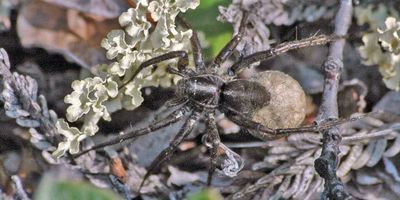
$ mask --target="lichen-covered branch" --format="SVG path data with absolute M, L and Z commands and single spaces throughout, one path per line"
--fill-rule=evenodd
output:
M 318 173 L 325 181 L 324 190 L 322 199 L 349 199 L 353 198 L 345 191 L 343 184 L 336 175 L 336 170 L 338 163 L 339 146 L 341 139 L 340 129 L 336 127 L 323 132 L 323 145 L 321 155 L 315 162 L 315 168 Z M 338 118 L 338 111 L 337 96 L 339 81 L 343 65 L 343 51 L 345 43 L 345 38 L 332 42 L 329 50 L 329 54 L 323 65 L 323 69 L 325 74 L 324 90 L 322 100 L 322 104 L 316 122 L 321 123 L 325 121 Z M 334 35 L 345 36 L 351 23 L 352 15 L 352 0 L 340 0 L 340 6 L 335 19 L 335 26 Z

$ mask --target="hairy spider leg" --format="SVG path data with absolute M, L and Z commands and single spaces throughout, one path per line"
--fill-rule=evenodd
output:
M 249 131 L 249 133 L 258 138 L 264 140 L 269 140 L 273 138 L 279 137 L 286 136 L 290 134 L 296 133 L 313 132 L 318 133 L 322 131 L 344 123 L 349 121 L 349 119 L 343 119 L 335 120 L 324 123 L 320 125 L 314 125 L 302 127 L 294 128 L 289 128 L 275 129 L 269 128 L 259 123 L 254 121 L 243 115 L 231 109 L 226 113 L 229 119 L 238 125 L 248 129 L 254 130 L 256 131 Z M 351 121 L 357 119 L 350 119 Z
M 208 131 L 206 137 L 207 137 L 207 141 L 211 141 L 211 145 L 206 147 L 211 148 L 210 155 L 210 167 L 208 171 L 207 184 L 207 186 L 210 186 L 212 181 L 213 175 L 216 168 L 218 155 L 218 148 L 220 143 L 220 139 L 217 127 L 215 118 L 214 113 L 209 113 L 207 117 L 207 127 Z
M 183 28 L 192 30 L 192 35 L 190 39 L 192 48 L 194 61 L 196 67 L 196 71 L 201 72 L 205 71 L 205 68 L 201 48 L 200 42 L 198 37 L 196 31 L 193 30 L 190 24 L 187 23 L 182 17 L 178 16 L 176 17 L 177 21 Z
M 305 132 L 303 131 L 305 130 L 299 130 L 298 128 L 288 129 L 272 129 L 267 127 L 244 116 L 233 114 L 227 114 L 228 118 L 238 125 L 245 128 L 250 129 L 256 131 L 249 131 L 250 134 L 262 140 L 267 141 L 274 138 L 279 137 L 287 136 L 291 133 Z M 317 132 L 313 129 L 311 129 L 312 131 L 310 132 Z M 285 131 L 290 131 L 290 133 L 289 132 Z
M 149 167 L 144 177 L 143 178 L 139 188 L 139 192 L 140 191 L 148 177 L 149 177 L 153 170 L 158 167 L 161 163 L 170 158 L 177 148 L 180 143 L 191 133 L 193 129 L 195 124 L 200 118 L 201 113 L 195 111 L 194 113 L 190 115 L 188 119 L 186 120 L 184 125 L 181 128 L 178 133 L 170 143 L 168 147 L 161 152 L 152 162 Z
M 74 159 L 93 150 L 95 150 L 108 146 L 120 143 L 120 142 L 135 138 L 139 136 L 145 135 L 152 132 L 165 127 L 178 121 L 184 116 L 186 109 L 183 107 L 176 110 L 169 115 L 162 119 L 158 120 L 151 125 L 147 127 L 141 129 L 137 129 L 129 128 L 125 130 L 122 133 L 124 134 L 119 135 L 112 139 L 94 146 L 77 154 L 73 155 Z
M 254 53 L 245 57 L 241 60 L 233 64 L 228 70 L 228 74 L 232 76 L 237 75 L 243 68 L 247 67 L 256 62 L 263 61 L 271 58 L 278 55 L 292 50 L 313 46 L 323 45 L 328 43 L 332 41 L 343 37 L 344 36 L 328 35 L 318 35 L 320 36 L 315 36 L 299 40 L 287 42 L 282 43 L 268 50 Z
M 184 69 L 188 66 L 189 62 L 189 60 L 187 52 L 183 51 L 172 51 L 156 57 L 150 59 L 142 63 L 135 72 L 129 80 L 127 81 L 122 85 L 119 87 L 121 88 L 125 86 L 130 82 L 145 68 L 167 60 L 178 58 L 178 67 L 179 73 L 184 74 L 186 73 L 182 70 Z
M 242 39 L 243 36 L 245 31 L 247 19 L 248 19 L 248 14 L 245 10 L 243 13 L 243 15 L 239 28 L 238 32 L 224 47 L 218 54 L 215 58 L 210 65 L 210 68 L 214 69 L 219 68 L 222 63 L 224 62 L 230 57 L 234 50 Z

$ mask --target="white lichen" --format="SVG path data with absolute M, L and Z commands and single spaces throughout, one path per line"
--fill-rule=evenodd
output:
M 153 70 L 149 67 L 139 72 L 136 77 L 132 77 L 136 72 L 141 64 L 145 61 L 168 52 L 182 50 L 191 53 L 190 42 L 190 38 L 192 35 L 192 30 L 182 30 L 175 25 L 175 18 L 181 12 L 196 8 L 199 4 L 200 0 L 155 0 L 151 1 L 145 0 L 138 0 L 136 8 L 131 8 L 126 12 L 122 13 L 118 20 L 123 29 L 113 30 L 102 41 L 101 46 L 107 50 L 106 57 L 115 62 L 98 66 L 97 70 L 100 77 L 88 78 L 78 81 L 74 81 L 72 85 L 74 91 L 65 97 L 65 102 L 72 105 L 68 107 L 66 116 L 68 121 L 73 122 L 78 120 L 82 120 L 83 124 L 81 128 L 70 127 L 63 121 L 57 126 L 59 133 L 66 136 L 67 141 L 60 144 L 58 149 L 52 154 L 57 157 L 61 156 L 69 149 L 71 153 L 77 153 L 77 148 L 76 141 L 79 141 L 88 136 L 94 135 L 99 129 L 97 123 L 102 119 L 109 121 L 111 120 L 110 113 L 118 110 L 122 108 L 129 110 L 135 109 L 144 101 L 140 90 L 144 87 L 151 86 L 159 86 L 168 87 L 175 83 L 180 78 L 166 72 L 167 65 L 176 66 L 177 59 L 165 61 L 157 65 L 157 69 Z M 189 67 L 193 67 L 193 62 L 190 60 Z
M 146 1 L 140 1 L 138 4 L 136 9 L 132 8 L 128 9 L 128 11 L 121 14 L 119 18 L 119 22 L 122 27 L 124 27 L 127 34 L 132 37 L 132 41 L 129 43 L 135 46 L 137 42 L 146 40 L 149 34 L 149 29 L 151 28 L 151 24 L 147 19 L 146 15 L 147 11 L 146 6 L 148 5 Z
M 84 80 L 77 80 L 72 83 L 72 87 L 74 90 L 71 94 L 67 95 L 64 100 L 64 102 L 72 105 L 68 107 L 66 116 L 69 122 L 73 122 L 77 120 L 87 113 L 92 112 L 97 113 L 105 120 L 110 121 L 111 119 L 109 113 L 103 103 L 109 98 L 117 97 L 118 91 L 118 87 L 117 83 L 111 80 L 111 78 L 104 81 L 98 77 L 93 78 L 87 78 Z
M 365 33 L 362 38 L 363 44 L 358 49 L 365 65 L 377 65 L 383 77 L 383 81 L 388 88 L 395 90 L 400 90 L 400 37 L 399 39 L 400 31 L 400 22 L 396 19 L 397 13 L 392 11 L 381 3 L 376 9 L 372 4 L 365 7 L 355 7 L 355 14 L 358 25 L 368 24 L 371 32 Z
M 378 28 L 382 27 L 384 24 L 385 19 L 388 17 L 388 11 L 387 7 L 382 4 L 377 5 L 377 9 L 374 5 L 370 4 L 365 7 L 361 6 L 358 6 L 354 8 L 354 14 L 356 18 L 357 22 L 359 26 L 366 24 L 368 24 L 371 30 L 375 30 Z
M 82 134 L 81 133 L 78 129 L 74 127 L 70 127 L 67 122 L 66 123 L 63 119 L 59 119 L 56 124 L 56 128 L 57 128 L 59 134 L 63 135 L 65 137 L 65 141 L 59 143 L 56 151 L 55 151 L 51 154 L 55 157 L 60 157 L 63 155 L 68 151 L 72 154 L 80 152 L 79 151 L 79 147 L 80 141 L 81 141 L 87 136 Z
M 395 54 L 399 54 L 400 52 L 400 40 L 399 36 L 400 28 L 400 22 L 397 21 L 396 18 L 392 17 L 388 17 L 385 21 L 385 29 L 382 30 L 380 29 L 377 30 L 379 34 L 379 40 L 381 43 L 382 47 L 391 52 Z
M 381 49 L 379 42 L 379 38 L 378 34 L 374 33 L 367 33 L 369 34 L 365 34 L 362 38 L 362 40 L 364 44 L 363 46 L 359 47 L 359 52 L 362 58 L 364 58 L 363 63 L 367 65 L 384 64 L 386 61 L 384 54 Z
M 109 34 L 108 32 L 107 38 L 104 38 L 101 43 L 101 46 L 107 50 L 106 57 L 111 60 L 117 57 L 118 56 L 122 56 L 130 52 L 130 48 L 133 48 L 124 41 L 126 41 L 125 36 L 125 32 L 122 30 L 112 30 Z

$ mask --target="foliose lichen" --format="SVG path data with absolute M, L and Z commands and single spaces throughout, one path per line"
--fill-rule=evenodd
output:
M 84 139 L 87 136 L 83 134 L 82 135 L 78 128 L 74 127 L 70 127 L 66 121 L 62 119 L 59 119 L 56 123 L 56 127 L 58 131 L 58 133 L 64 136 L 65 140 L 64 141 L 59 143 L 57 149 L 57 150 L 52 153 L 54 157 L 59 157 L 65 154 L 65 152 L 69 150 L 70 154 L 78 153 L 79 151 L 79 145 L 80 141 Z
M 358 25 L 368 24 L 370 31 L 364 34 L 362 38 L 363 44 L 358 49 L 365 65 L 377 65 L 381 74 L 382 74 L 385 85 L 389 88 L 395 90 L 400 90 L 400 40 L 399 36 L 400 32 L 400 21 L 398 21 L 399 17 L 396 11 L 392 10 L 380 3 L 378 6 L 368 5 L 364 7 L 360 6 L 355 8 L 355 14 Z
M 57 126 L 59 133 L 65 135 L 67 140 L 59 145 L 58 149 L 52 154 L 57 157 L 62 156 L 68 149 L 70 153 L 77 153 L 79 142 L 86 137 L 94 135 L 98 130 L 97 122 L 101 119 L 111 121 L 110 113 L 123 109 L 132 110 L 136 108 L 144 101 L 140 89 L 149 86 L 157 86 L 168 87 L 177 82 L 180 78 L 166 72 L 167 66 L 176 66 L 177 60 L 165 61 L 157 65 L 157 69 L 148 68 L 141 71 L 133 77 L 141 63 L 149 59 L 171 51 L 183 50 L 190 53 L 190 38 L 193 30 L 182 30 L 175 25 L 175 17 L 181 12 L 196 8 L 199 4 L 199 0 L 138 0 L 136 8 L 131 8 L 120 15 L 119 22 L 123 29 L 113 30 L 101 41 L 101 46 L 107 50 L 106 57 L 114 61 L 110 64 L 104 64 L 97 67 L 99 77 L 89 78 L 73 82 L 72 87 L 74 91 L 65 97 L 65 102 L 72 105 L 68 107 L 66 116 L 68 121 L 73 122 L 79 120 L 83 120 L 82 128 L 69 127 L 65 121 L 58 121 Z M 192 61 L 188 64 L 193 66 Z

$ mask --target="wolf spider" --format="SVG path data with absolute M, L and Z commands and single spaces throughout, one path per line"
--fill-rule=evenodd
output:
M 118 136 L 111 140 L 94 146 L 74 156 L 77 157 L 90 151 L 114 144 L 156 131 L 180 120 L 187 112 L 191 113 L 177 134 L 170 143 L 168 147 L 162 151 L 152 163 L 142 181 L 141 187 L 152 171 L 161 163 L 170 158 L 179 145 L 191 132 L 194 126 L 200 119 L 204 118 L 206 122 L 207 132 L 204 137 L 208 144 L 211 153 L 210 157 L 211 165 L 209 170 L 207 184 L 211 183 L 212 175 L 216 169 L 218 154 L 218 149 L 221 143 L 216 124 L 215 117 L 216 109 L 225 114 L 230 120 L 244 128 L 254 130 L 249 132 L 257 137 L 262 139 L 268 136 L 278 137 L 287 135 L 291 133 L 310 132 L 318 132 L 338 124 L 334 123 L 295 128 L 276 129 L 272 129 L 252 120 L 252 114 L 256 111 L 269 104 L 270 95 L 262 85 L 254 81 L 238 79 L 237 76 L 241 69 L 248 66 L 253 63 L 266 60 L 290 50 L 325 44 L 339 38 L 338 36 L 332 36 L 322 35 L 310 37 L 305 39 L 282 43 L 268 50 L 258 52 L 244 57 L 232 65 L 228 70 L 228 76 L 217 75 L 217 71 L 220 67 L 231 55 L 243 36 L 248 14 L 244 12 L 238 32 L 220 52 L 210 64 L 206 65 L 203 59 L 199 39 L 194 31 L 190 40 L 193 52 L 193 56 L 195 65 L 195 70 L 188 69 L 189 57 L 187 52 L 183 51 L 173 51 L 153 58 L 142 63 L 134 75 L 132 79 L 142 70 L 147 67 L 155 65 L 163 61 L 178 58 L 177 68 L 168 67 L 168 72 L 183 77 L 178 82 L 175 91 L 175 96 L 172 101 L 167 104 L 167 107 L 181 106 L 164 118 L 157 120 L 153 123 L 145 128 L 133 130 Z M 178 16 L 177 21 L 183 28 L 190 29 L 190 25 Z

